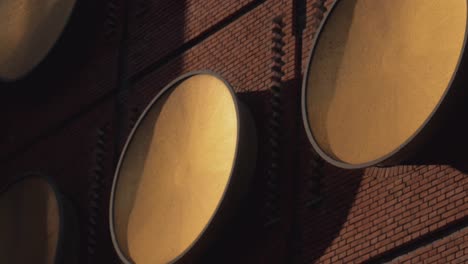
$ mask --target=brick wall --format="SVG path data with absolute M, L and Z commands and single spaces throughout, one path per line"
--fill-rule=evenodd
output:
M 312 39 L 326 9 L 333 1 L 313 0 L 196 0 L 174 1 L 165 0 L 107 1 L 97 9 L 98 18 L 88 40 L 92 44 L 87 56 L 73 71 L 34 83 L 24 84 L 16 90 L 7 90 L 0 100 L 0 115 L 4 125 L 0 133 L 0 163 L 3 169 L 0 187 L 15 176 L 31 170 L 41 171 L 54 177 L 64 193 L 76 203 L 81 224 L 80 263 L 114 263 L 117 259 L 110 240 L 107 219 L 109 194 L 115 163 L 123 143 L 136 119 L 149 101 L 168 83 L 179 75 L 195 70 L 209 69 L 218 73 L 231 83 L 239 97 L 252 112 L 259 137 L 259 156 L 249 204 L 244 206 L 227 236 L 202 257 L 201 263 L 379 263 L 389 261 L 397 263 L 466 263 L 468 175 L 448 166 L 403 166 L 347 171 L 331 167 L 313 155 L 303 129 L 298 105 L 302 71 L 311 48 Z M 275 80 L 281 79 L 279 105 L 274 105 Z M 273 113 L 279 113 L 280 128 L 271 125 Z M 271 140 L 279 141 L 278 149 L 273 149 Z M 279 158 L 271 156 L 273 151 L 279 151 Z M 279 163 L 279 169 L 272 169 L 272 163 Z M 272 59 L 279 56 L 284 64 Z M 304 20 L 298 19 L 303 12 Z
M 315 163 L 313 158 L 302 159 L 300 182 L 309 182 L 319 186 L 312 189 L 307 185 L 301 186 L 298 202 L 300 210 L 296 210 L 299 229 L 299 249 L 297 255 L 298 263 L 380 263 L 384 262 L 399 263 L 463 263 L 467 261 L 466 246 L 468 218 L 467 196 L 468 184 L 468 176 L 464 173 L 448 166 L 433 165 L 427 166 L 397 166 L 389 168 L 370 168 L 360 171 L 346 171 L 326 166 L 322 173 L 312 167 Z M 304 47 L 302 54 L 304 67 L 309 53 L 315 29 L 324 13 L 323 8 L 319 8 L 320 4 L 327 7 L 334 1 L 308 1 L 307 26 L 304 32 Z M 310 200 L 312 191 L 322 200 L 306 207 L 304 201 Z M 311 153 L 307 148 L 300 147 L 301 153 Z

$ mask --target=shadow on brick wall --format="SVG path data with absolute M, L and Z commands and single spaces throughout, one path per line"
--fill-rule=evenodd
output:
M 416 136 L 415 140 L 419 141 L 419 148 L 415 149 L 409 156 L 408 160 L 400 163 L 404 165 L 448 165 L 464 173 L 468 173 L 468 136 L 468 124 L 458 118 L 468 113 L 467 107 L 454 105 L 450 111 L 446 112 L 442 115 L 443 121 L 437 120 L 431 120 L 428 124 L 432 126 L 429 130 L 428 134 Z
M 204 253 L 199 263 L 250 263 L 254 264 L 267 263 L 284 263 L 283 252 L 280 247 L 284 246 L 285 241 L 280 239 L 280 224 L 273 225 L 270 227 L 265 227 L 265 214 L 264 207 L 267 190 L 265 176 L 269 156 L 268 133 L 267 127 L 268 117 L 268 105 L 271 95 L 270 91 L 266 91 L 252 92 L 241 93 L 237 94 L 238 100 L 246 105 L 253 117 L 256 127 L 258 146 L 257 159 L 255 171 L 253 176 L 248 194 L 243 201 L 239 204 L 239 208 L 230 222 L 231 224 L 224 226 L 223 233 L 219 234 L 212 246 Z M 271 250 L 277 248 L 280 250 Z
M 185 12 L 186 1 L 176 1 L 164 0 L 160 1 L 146 0 L 139 0 L 135 1 L 127 1 L 128 13 L 128 23 L 124 43 L 121 49 L 122 62 L 125 66 L 121 70 L 119 78 L 120 83 L 117 90 L 117 100 L 115 109 L 117 137 L 114 156 L 114 167 L 130 132 L 142 112 L 156 95 L 170 82 L 183 73 L 183 59 L 176 57 L 169 60 L 155 62 L 155 67 L 145 68 L 139 64 L 146 61 L 140 58 L 146 56 L 139 50 L 159 50 L 170 51 L 184 44 Z M 102 192 L 105 198 L 102 205 L 104 213 L 100 223 L 101 227 L 97 228 L 99 234 L 100 244 L 96 246 L 96 253 L 88 258 L 88 263 L 116 263 L 120 262 L 111 241 L 108 218 L 110 192 L 113 178 L 113 173 L 107 180 Z M 162 28 L 170 26 L 171 30 L 158 37 L 157 41 L 149 41 L 146 37 L 152 29 L 147 28 L 147 24 L 155 24 Z M 148 77 L 167 65 L 170 65 L 169 70 L 156 74 L 157 78 Z M 143 72 L 136 72 L 135 68 L 143 69 Z M 152 16 L 156 12 L 159 16 Z M 139 78 L 133 78 L 138 74 Z M 142 79 L 150 79 L 149 82 Z
M 298 263 L 315 263 L 328 251 L 335 238 L 339 236 L 340 232 L 348 218 L 356 196 L 358 192 L 363 174 L 363 170 L 344 170 L 336 168 L 330 165 L 325 165 L 321 182 L 321 202 L 314 206 L 300 208 L 298 213 L 300 217 L 298 221 L 300 233 L 299 243 L 301 243 Z

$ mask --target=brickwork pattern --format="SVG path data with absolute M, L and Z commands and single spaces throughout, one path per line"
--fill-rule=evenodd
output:
M 384 260 L 394 263 L 465 263 L 467 254 L 468 175 L 448 166 L 401 166 L 350 171 L 340 170 L 327 165 L 322 170 L 315 170 L 314 157 L 304 134 L 298 107 L 302 75 L 317 28 L 332 0 L 305 0 L 305 27 L 301 35 L 294 31 L 296 8 L 301 0 L 192 0 L 180 1 L 140 0 L 136 1 L 108 0 L 98 11 L 101 17 L 95 28 L 94 47 L 82 65 L 78 65 L 75 72 L 39 83 L 39 87 L 23 87 L 23 92 L 8 91 L 0 99 L 0 116 L 4 125 L 0 133 L 0 161 L 4 176 L 0 178 L 0 188 L 13 177 L 30 170 L 39 170 L 54 177 L 62 191 L 77 204 L 81 226 L 80 263 L 118 263 L 108 232 L 108 200 L 115 163 L 125 139 L 140 113 L 161 89 L 176 77 L 193 70 L 211 70 L 220 74 L 234 87 L 239 99 L 248 106 L 255 120 L 259 139 L 259 155 L 252 191 L 248 198 L 249 202 L 225 239 L 218 242 L 202 259 L 201 263 L 378 263 Z M 271 114 L 272 59 L 272 19 L 279 16 L 284 19 L 283 80 L 281 156 L 279 166 L 279 195 L 280 221 L 266 228 L 263 221 L 266 185 L 265 180 L 269 163 L 268 118 Z M 93 198 L 90 192 L 97 167 L 101 176 L 99 206 L 101 215 L 89 208 Z M 96 164 L 97 133 L 105 126 L 106 156 Z M 117 116 L 116 101 L 123 103 L 125 115 Z M 124 31 L 126 11 L 128 14 L 128 34 Z M 119 73 L 117 65 L 121 63 L 127 70 Z M 89 225 L 98 233 L 90 235 Z M 125 85 L 118 84 L 124 79 Z
M 466 246 L 468 218 L 468 208 L 466 204 L 468 200 L 468 175 L 448 166 L 431 165 L 429 166 L 398 166 L 387 168 L 371 168 L 361 171 L 349 171 L 328 167 L 321 179 L 321 188 L 322 202 L 316 207 L 299 209 L 299 225 L 303 227 L 301 231 L 302 248 L 299 263 L 381 263 L 388 260 L 394 263 L 466 263 Z M 321 1 L 308 1 L 307 26 L 304 32 L 303 66 L 305 67 L 316 30 L 326 11 L 320 6 L 330 7 L 333 1 Z M 308 196 L 307 188 L 303 188 L 298 202 Z M 451 232 L 439 232 L 445 229 L 451 229 Z M 306 156 L 309 152 L 302 151 Z
M 454 263 L 466 263 L 468 260 L 468 229 L 466 228 L 451 235 L 436 241 L 428 246 L 422 247 L 410 253 L 397 258 L 393 261 L 391 263 Z

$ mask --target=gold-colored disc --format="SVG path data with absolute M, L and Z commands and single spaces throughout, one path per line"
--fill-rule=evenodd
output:
M 22 77 L 26 74 L 42 61 L 58 39 L 64 28 L 71 13 L 76 0 L 2 0 L 0 3 L 0 79 L 9 80 L 14 80 Z
M 56 250 L 58 242 L 59 228 L 59 212 L 58 205 L 55 193 L 49 184 L 45 180 L 38 178 L 31 178 L 22 181 L 14 185 L 6 192 L 0 195 L 0 263 L 31 264 L 29 263 L 46 264 L 53 264 L 55 260 Z
M 391 153 L 413 136 L 437 107 L 450 83 L 463 49 L 467 19 L 467 0 L 462 0 L 342 0 L 337 3 L 320 33 L 310 65 L 306 91 L 308 121 L 315 140 L 323 151 L 336 160 L 350 164 L 360 164 L 374 161 Z
M 191 76 L 179 84 L 156 102 L 139 125 L 125 153 L 118 177 L 114 203 L 114 224 L 117 241 L 121 250 L 136 263 L 168 263 L 184 253 L 201 234 L 213 216 L 228 184 L 235 157 L 238 134 L 237 113 L 233 96 L 222 80 L 207 74 Z

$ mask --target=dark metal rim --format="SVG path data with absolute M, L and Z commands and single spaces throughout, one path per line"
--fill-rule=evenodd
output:
M 49 177 L 37 172 L 29 172 L 15 179 L 7 184 L 4 188 L 0 190 L 0 196 L 9 191 L 10 188 L 19 183 L 27 180 L 33 178 L 37 178 L 45 181 L 51 188 L 54 193 L 57 203 L 59 212 L 59 231 L 57 243 L 55 250 L 54 263 L 57 264 L 61 264 L 62 262 L 65 237 L 64 233 L 65 229 L 65 215 L 64 204 L 62 200 L 58 188 L 53 180 Z
M 466 12 L 467 14 L 466 18 L 465 33 L 461 51 L 457 63 L 447 87 L 444 91 L 438 102 L 432 111 L 425 120 L 411 136 L 395 149 L 379 158 L 365 163 L 353 164 L 347 163 L 334 158 L 328 154 L 320 147 L 313 134 L 309 121 L 307 109 L 307 81 L 309 78 L 311 65 L 315 52 L 318 43 L 322 32 L 335 8 L 342 0 L 335 0 L 332 4 L 328 13 L 324 17 L 312 42 L 312 48 L 309 55 L 302 86 L 301 97 L 301 107 L 303 122 L 307 136 L 315 151 L 325 160 L 334 166 L 346 169 L 357 169 L 369 167 L 390 162 L 395 159 L 398 160 L 398 157 L 401 152 L 412 143 L 413 139 L 423 131 L 436 113 L 440 106 L 444 101 L 458 74 L 467 43 L 468 33 L 468 4 Z
M 77 4 L 78 0 L 74 0 L 74 2 L 71 10 L 65 22 L 65 23 L 58 36 L 51 47 L 49 49 L 36 64 L 32 66 L 29 70 L 25 72 L 21 75 L 15 78 L 7 78 L 0 76 L 0 84 L 3 83 L 12 83 L 20 81 L 40 67 L 44 64 L 44 62 L 52 51 L 57 49 L 57 47 L 61 41 L 65 32 L 68 30 L 71 19 L 75 14 L 77 11 Z
M 187 249 L 174 259 L 168 263 L 175 263 L 183 257 L 194 248 L 194 246 L 198 243 L 209 226 L 211 226 L 223 205 L 228 191 L 233 183 L 233 176 L 239 152 L 239 138 L 241 129 L 240 112 L 239 107 L 233 87 L 220 75 L 215 72 L 208 70 L 201 70 L 199 71 L 193 71 L 182 75 L 172 81 L 161 90 L 147 106 L 138 119 L 131 131 L 123 148 L 118 161 L 112 185 L 109 210 L 109 217 L 111 238 L 115 249 L 120 259 L 126 264 L 131 264 L 133 263 L 121 250 L 115 234 L 114 225 L 114 204 L 116 188 L 119 178 L 120 169 L 126 153 L 127 149 L 131 142 L 136 131 L 147 114 L 156 102 L 166 94 L 166 92 L 170 91 L 183 81 L 193 76 L 207 74 L 215 77 L 224 83 L 231 95 L 234 103 L 236 113 L 237 131 L 236 145 L 234 154 L 234 158 L 228 180 L 220 200 L 212 215 L 198 236 Z

